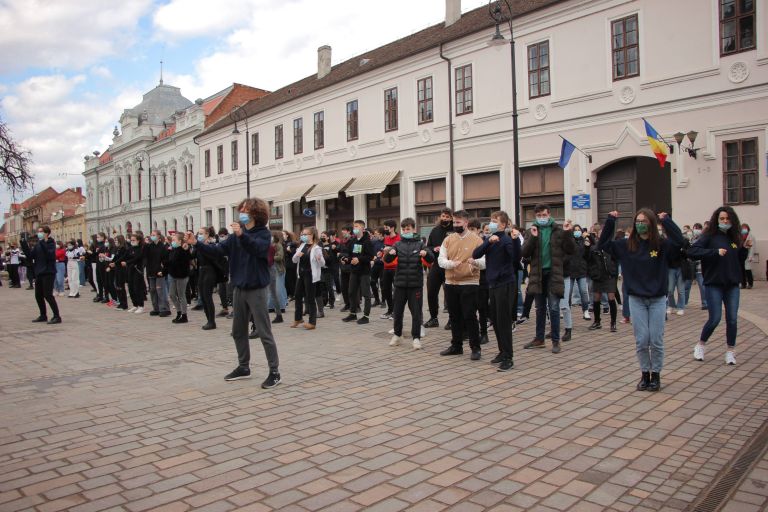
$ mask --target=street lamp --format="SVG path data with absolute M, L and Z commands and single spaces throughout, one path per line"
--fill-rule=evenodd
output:
M 149 223 L 150 231 L 154 229 L 153 219 L 152 212 L 152 184 L 151 165 L 150 156 L 148 152 L 144 150 L 140 150 L 137 154 L 135 158 L 139 165 L 138 170 L 140 174 L 143 170 L 142 164 L 145 159 L 148 163 L 148 186 L 147 186 L 149 193 Z M 138 200 L 141 200 L 140 196 Z
M 695 159 L 697 158 L 697 151 L 702 148 L 695 148 L 694 145 L 698 135 L 698 132 L 692 130 L 685 134 L 681 132 L 677 132 L 674 136 L 675 140 L 680 148 L 680 150 L 687 152 L 689 156 Z M 690 142 L 690 146 L 686 147 L 682 146 L 683 140 L 687 136 Z
M 237 121 L 243 121 L 246 128 L 245 135 L 246 141 L 245 145 L 246 153 L 246 192 L 247 198 L 250 198 L 250 184 L 249 139 L 248 116 L 245 110 L 242 106 L 235 106 L 231 111 L 229 117 L 234 123 L 234 127 L 232 134 L 236 136 L 240 134 L 240 132 L 237 127 Z
M 516 75 L 515 43 L 512 24 L 512 6 L 510 0 L 489 0 L 489 14 L 496 24 L 495 28 L 495 32 L 492 38 L 488 43 L 489 46 L 498 46 L 503 45 L 507 42 L 500 30 L 500 24 L 505 21 L 508 23 L 510 32 L 511 64 L 512 104 L 513 136 L 513 149 L 514 157 L 513 178 L 515 187 L 514 208 L 514 213 L 515 223 L 519 226 L 521 225 L 520 198 L 520 176 L 518 142 L 518 123 L 517 100 Z M 506 19 L 502 11 L 502 5 L 506 5 L 507 10 L 509 14 Z

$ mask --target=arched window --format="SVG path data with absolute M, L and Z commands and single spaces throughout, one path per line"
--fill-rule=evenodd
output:
M 192 231 L 194 231 L 194 221 L 193 216 L 190 215 L 189 217 L 189 221 L 190 225 L 188 229 Z
M 122 178 L 118 178 L 119 199 L 119 204 L 123 204 L 123 195 L 122 182 Z
M 167 196 L 167 179 L 166 174 L 163 174 L 162 177 L 162 181 L 163 195 L 164 197 Z
M 185 191 L 189 190 L 188 181 L 187 167 L 185 163 L 183 171 L 184 173 L 184 191 Z
M 177 174 L 176 169 L 173 169 L 172 174 L 172 193 L 175 194 L 177 193 Z
M 168 231 L 167 220 L 164 220 L 163 223 L 163 234 L 167 234 Z
M 157 177 L 155 174 L 152 178 L 153 182 L 152 186 L 153 190 L 152 192 L 154 198 L 157 198 Z
M 186 215 L 184 219 L 185 221 L 185 231 L 188 231 L 190 229 L 189 226 L 189 219 Z
M 174 232 L 177 232 L 178 230 L 178 223 L 177 219 L 173 219 L 173 228 Z
M 129 203 L 132 202 L 133 198 L 132 197 L 132 180 L 130 175 L 128 175 L 127 184 L 128 182 L 128 201 Z
M 189 167 L 189 189 L 192 190 L 194 189 L 193 172 L 193 166 L 190 162 Z
M 137 174 L 137 187 L 138 195 L 137 200 L 140 201 L 142 200 L 142 184 L 141 173 Z

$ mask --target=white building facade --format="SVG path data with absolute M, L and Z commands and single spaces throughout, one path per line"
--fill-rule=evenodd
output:
M 617 0 L 594 1 L 572 0 L 525 2 L 527 12 L 515 12 L 514 23 L 519 131 L 519 186 L 514 178 L 510 45 L 489 46 L 495 27 L 486 7 L 456 16 L 457 0 L 446 0 L 447 21 L 330 68 L 330 48 L 320 48 L 318 73 L 246 105 L 251 194 L 271 201 L 273 209 L 272 227 L 296 230 L 311 224 L 321 229 L 338 228 L 360 217 L 375 226 L 389 218 L 415 217 L 422 232 L 428 231 L 442 207 L 464 208 L 483 220 L 496 208 L 514 212 L 516 195 L 520 197 L 522 223 L 531 220 L 535 203 L 549 203 L 557 219 L 569 218 L 583 225 L 603 221 L 608 211 L 620 210 L 622 227 L 630 224 L 633 212 L 643 206 L 670 212 L 680 225 L 706 221 L 717 206 L 730 203 L 754 231 L 759 269 L 768 251 L 768 236 L 760 221 L 768 212 L 768 180 L 766 170 L 768 126 L 768 2 Z M 233 207 L 245 196 L 246 150 L 243 122 L 234 136 L 231 120 L 219 121 L 196 138 L 200 146 L 202 223 L 225 227 L 235 218 Z M 673 148 L 666 165 L 662 168 L 650 150 L 642 118 L 648 120 Z M 575 152 L 565 171 L 557 166 L 563 136 L 592 157 Z M 674 134 L 698 132 L 693 145 L 687 136 L 679 146 Z M 502 23 L 501 32 L 509 42 L 509 27 Z

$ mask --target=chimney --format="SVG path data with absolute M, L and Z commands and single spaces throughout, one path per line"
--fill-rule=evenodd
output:
M 445 28 L 453 24 L 458 21 L 461 17 L 461 0 L 446 0 Z
M 324 77 L 330 73 L 331 69 L 331 46 L 325 45 L 318 48 L 318 69 L 317 78 L 320 79 Z

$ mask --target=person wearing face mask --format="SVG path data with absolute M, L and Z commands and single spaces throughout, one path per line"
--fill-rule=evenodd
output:
M 109 307 L 112 307 L 118 304 L 114 277 L 115 277 L 113 260 L 115 256 L 116 250 L 115 244 L 113 239 L 107 238 L 104 243 L 104 246 L 100 254 L 101 263 L 104 267 L 104 277 L 105 299 L 101 301 Z
M 445 281 L 445 269 L 438 265 L 432 265 L 427 276 L 427 289 L 428 309 L 430 317 L 424 325 L 425 328 L 434 328 L 439 326 L 438 316 L 439 308 L 439 298 L 440 290 Z M 433 252 L 436 257 L 439 254 L 442 244 L 446 237 L 453 233 L 453 211 L 449 208 L 443 208 L 440 213 L 438 223 L 431 231 L 427 239 L 427 245 L 429 250 Z
M 701 260 L 693 259 L 695 266 L 695 279 L 699 288 L 701 307 L 702 310 L 707 310 L 708 308 L 702 271 Z M 694 244 L 702 235 L 704 228 L 701 223 L 694 223 L 692 230 L 691 244 Z M 686 301 L 690 300 L 690 289 L 686 289 Z
M 105 249 L 105 242 L 107 238 L 106 233 L 101 232 L 96 235 L 96 244 L 94 253 L 96 264 L 95 271 L 97 290 L 97 295 L 93 301 L 96 302 L 107 303 L 109 298 L 106 298 L 106 266 L 101 255 Z
M 227 256 L 224 256 L 216 261 L 220 266 L 221 275 L 219 275 L 218 287 L 218 291 L 221 309 L 217 316 L 232 319 L 232 312 L 230 308 L 232 304 L 233 294 L 233 287 L 231 281 Z M 218 243 L 225 243 L 229 235 L 227 228 L 223 227 L 218 230 Z
M 610 314 L 610 332 L 617 332 L 616 320 L 618 312 L 616 298 L 618 267 L 614 259 L 611 255 L 597 247 L 596 240 L 590 236 L 584 243 L 585 249 L 584 254 L 587 264 L 587 272 L 592 282 L 594 322 L 590 325 L 589 330 L 597 330 L 602 328 L 601 319 L 601 309 L 600 305 L 603 298 L 607 296 Z
M 281 383 L 277 345 L 272 333 L 268 308 L 267 291 L 270 281 L 268 257 L 271 240 L 271 234 L 267 226 L 270 216 L 269 206 L 266 201 L 256 198 L 249 198 L 241 201 L 237 208 L 239 221 L 231 224 L 232 233 L 225 242 L 216 244 L 204 244 L 192 238 L 187 241 L 199 251 L 215 256 L 228 256 L 232 281 L 234 289 L 232 334 L 238 354 L 238 367 L 224 377 L 227 382 L 251 378 L 250 359 L 249 322 L 253 322 L 255 327 L 254 331 L 261 340 L 266 355 L 269 368 L 269 374 L 261 386 L 265 389 L 273 388 Z
M 608 252 L 621 264 L 623 275 L 627 285 L 627 295 L 624 299 L 629 301 L 633 328 L 636 341 L 636 352 L 641 372 L 641 378 L 635 389 L 642 391 L 657 391 L 661 389 L 660 375 L 664 360 L 664 336 L 666 299 L 668 288 L 668 262 L 681 248 L 685 240 L 679 228 L 665 212 L 657 214 L 643 207 L 634 216 L 634 225 L 629 238 L 616 240 L 613 235 L 619 211 L 610 212 L 598 244 L 598 249 Z M 668 235 L 664 240 L 658 236 L 657 224 L 660 219 Z
M 317 242 L 317 230 L 313 226 L 303 229 L 300 238 L 301 243 L 292 258 L 297 267 L 297 283 L 294 295 L 295 303 L 295 312 L 294 321 L 290 328 L 296 328 L 302 325 L 305 306 L 309 321 L 303 323 L 304 330 L 312 330 L 316 329 L 317 311 L 317 305 L 315 288 L 321 279 L 321 270 L 325 262 L 321 246 Z
M 297 270 L 292 258 L 299 244 L 297 236 L 292 231 L 283 231 L 283 246 L 285 254 L 286 276 L 286 291 L 289 301 L 293 299 L 296 286 L 296 275 Z
M 356 220 L 353 225 L 353 237 L 348 245 L 350 270 L 349 284 L 350 314 L 341 321 L 348 322 L 355 321 L 360 325 L 369 323 L 372 294 L 370 284 L 371 263 L 376 255 L 369 234 L 365 229 L 365 222 L 361 220 Z M 358 319 L 357 314 L 360 305 L 359 297 L 364 298 L 364 305 L 363 316 Z
M 445 238 L 439 249 L 438 263 L 445 271 L 445 289 L 451 327 L 451 346 L 439 353 L 443 356 L 462 355 L 464 334 L 468 335 L 472 361 L 480 360 L 481 354 L 479 328 L 476 315 L 478 298 L 480 269 L 485 267 L 484 258 L 474 260 L 473 251 L 483 243 L 479 236 L 468 229 L 469 215 L 467 211 L 461 210 L 453 213 L 453 223 L 454 233 Z
M 565 307 L 570 310 L 570 302 L 574 290 L 578 289 L 583 318 L 585 320 L 591 320 L 589 309 L 590 302 L 587 281 L 587 264 L 585 253 L 587 249 L 586 245 L 589 238 L 584 235 L 588 234 L 582 229 L 580 225 L 575 224 L 573 228 L 573 232 L 575 243 L 574 253 L 567 258 L 568 262 L 567 271 L 565 274 L 565 294 L 564 299 L 566 299 Z M 563 340 L 570 334 L 568 331 L 569 323 L 564 315 L 566 330 Z M 564 305 L 561 301 L 561 311 Z M 570 317 L 570 312 L 566 313 Z
M 78 246 L 76 240 L 69 240 L 65 254 L 68 279 L 70 291 L 68 296 L 71 298 L 79 298 L 80 278 L 80 261 L 85 252 L 83 248 Z
M 385 258 L 381 278 L 381 292 L 382 302 L 386 307 L 386 311 L 381 316 L 382 319 L 391 319 L 394 307 L 393 300 L 393 285 L 397 264 L 396 259 L 389 262 L 389 264 Z M 401 238 L 397 231 L 397 222 L 391 219 L 384 222 L 383 254 L 386 254 Z
M 203 305 L 203 310 L 206 317 L 206 323 L 202 326 L 202 330 L 211 330 L 216 328 L 214 299 L 213 294 L 216 287 L 217 283 L 221 278 L 220 264 L 217 264 L 217 258 L 197 250 L 194 256 L 197 262 L 198 274 L 198 293 Z M 196 241 L 206 244 L 216 243 L 216 233 L 213 227 L 200 227 L 196 235 Z
M 754 281 L 751 265 L 753 258 L 753 252 L 754 240 L 752 235 L 750 225 L 743 223 L 740 229 L 743 245 L 748 250 L 742 271 L 741 288 L 744 289 L 752 289 Z
M 125 287 L 127 282 L 127 264 L 126 260 L 128 255 L 127 243 L 123 235 L 118 235 L 115 239 L 115 253 L 113 261 L 110 263 L 111 271 L 114 276 L 114 288 L 118 305 L 118 309 L 124 311 L 128 311 L 128 300 Z
M 322 312 L 324 306 L 328 306 L 330 310 L 334 308 L 335 299 L 333 278 L 332 274 L 334 266 L 336 263 L 336 250 L 331 248 L 331 243 L 329 235 L 326 231 L 320 234 L 320 240 L 319 244 L 322 250 L 323 256 L 325 263 L 321 270 L 321 275 L 322 293 L 317 296 L 318 312 L 318 317 L 322 318 L 324 315 Z
M 549 207 L 544 204 L 537 204 L 534 209 L 536 222 L 528 231 L 522 249 L 522 256 L 530 260 L 530 269 L 527 293 L 534 293 L 536 308 L 536 332 L 534 340 L 524 345 L 524 349 L 544 348 L 545 342 L 546 310 L 549 309 L 553 353 L 560 353 L 560 300 L 564 295 L 564 283 L 563 266 L 564 258 L 575 251 L 575 239 L 571 232 L 571 223 L 567 220 L 561 228 L 551 217 Z
M 67 266 L 66 249 L 62 241 L 56 241 L 56 250 L 55 254 L 56 260 L 56 275 L 54 285 L 54 289 L 58 296 L 64 296 L 65 288 L 65 281 Z
M 189 250 L 189 246 L 184 240 L 184 234 L 178 232 L 171 236 L 171 249 L 169 252 L 165 269 L 170 278 L 170 289 L 169 291 L 170 299 L 174 304 L 177 314 L 172 323 L 188 323 L 186 294 L 187 284 L 190 273 L 191 254 Z M 188 239 L 197 241 L 195 235 L 189 234 Z
M 482 268 L 480 272 L 478 291 L 477 312 L 480 337 L 480 344 L 484 345 L 489 343 L 488 330 L 490 319 L 489 314 L 490 302 L 490 298 L 488 282 L 486 276 L 486 269 Z M 468 229 L 485 240 L 492 235 L 488 227 L 488 222 L 483 226 L 477 217 L 469 220 Z
M 386 304 L 383 304 L 383 298 L 380 299 L 380 295 L 379 290 L 381 277 L 383 273 L 383 252 L 385 231 L 383 227 L 379 227 L 375 229 L 367 229 L 368 233 L 370 237 L 374 255 L 370 273 L 370 283 L 373 299 L 372 307 L 386 307 Z
M 273 324 L 283 322 L 282 314 L 285 310 L 287 303 L 287 296 L 285 288 L 285 253 L 282 242 L 280 232 L 272 232 L 271 248 L 270 250 L 272 265 L 270 265 L 270 296 L 269 300 L 270 308 L 274 310 L 276 316 L 272 321 Z
M 164 238 L 159 230 L 152 230 L 150 236 L 150 243 L 145 246 L 146 271 L 152 307 L 150 312 L 150 316 L 167 317 L 171 315 L 168 297 L 168 284 L 166 278 L 169 253 L 168 246 L 164 243 Z
M 129 313 L 142 314 L 144 311 L 144 306 L 146 294 L 146 288 L 144 276 L 144 259 L 143 255 L 144 249 L 144 244 L 143 235 L 135 232 L 130 236 L 125 258 L 126 280 L 131 301 L 132 306 L 128 311 Z
M 694 359 L 704 361 L 705 345 L 720 322 L 724 307 L 726 318 L 726 350 L 725 361 L 727 365 L 736 365 L 735 348 L 737 335 L 741 272 L 748 254 L 748 250 L 741 235 L 739 218 L 734 209 L 729 206 L 721 206 L 712 213 L 709 227 L 690 248 L 688 253 L 691 257 L 701 260 L 708 307 L 708 319 L 702 330 L 699 343 L 694 347 Z
M 56 261 L 55 256 L 56 244 L 50 236 L 51 232 L 49 226 L 43 226 L 37 229 L 36 235 L 37 243 L 31 247 L 25 234 L 21 239 L 21 247 L 34 269 L 35 279 L 35 296 L 40 314 L 33 322 L 46 322 L 50 324 L 58 324 L 62 322 L 58 306 L 53 294 L 53 288 L 56 271 Z M 46 301 L 51 309 L 53 317 L 48 321 L 46 307 Z
M 341 230 L 341 239 L 338 245 L 338 258 L 340 270 L 340 276 L 341 292 L 344 304 L 340 312 L 346 312 L 350 311 L 352 301 L 349 292 L 349 285 L 352 266 L 350 262 L 351 258 L 350 256 L 353 239 L 351 235 L 353 228 L 352 226 L 344 226 Z M 359 303 L 359 298 L 355 297 L 354 300 Z

